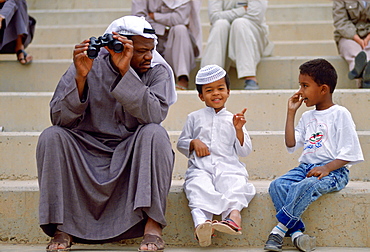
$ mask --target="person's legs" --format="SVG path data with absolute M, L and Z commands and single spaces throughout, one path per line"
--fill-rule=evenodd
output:
M 195 66 L 195 58 L 193 45 L 191 41 L 190 34 L 187 27 L 184 25 L 175 25 L 170 28 L 168 36 L 165 49 L 164 50 L 164 57 L 174 70 L 175 75 L 178 80 L 177 84 L 186 89 L 188 86 L 188 77 L 191 71 Z
M 146 207 L 144 211 L 149 216 L 144 230 L 144 240 L 148 237 L 155 237 L 155 240 L 147 240 L 150 242 L 145 242 L 140 245 L 140 250 L 145 250 L 154 251 L 159 249 L 159 246 L 165 245 L 161 238 L 162 234 L 162 230 L 165 220 L 164 216 L 166 207 L 167 196 L 170 188 L 174 158 L 172 149 L 167 132 L 162 126 L 155 124 L 149 124 L 144 126 L 140 130 L 139 137 L 136 138 L 136 145 L 144 144 L 152 146 L 150 149 L 146 149 L 142 154 L 136 153 L 135 156 L 140 155 L 149 156 L 149 163 L 145 166 L 151 166 L 150 177 L 148 177 L 150 186 L 151 195 L 149 201 L 150 207 Z M 146 164 L 141 162 L 134 164 L 141 167 Z M 139 176 L 146 176 L 143 174 L 139 174 Z M 139 198 L 147 197 L 147 195 L 143 196 Z M 150 150 L 150 154 L 146 152 Z
M 349 70 L 352 70 L 353 69 L 355 64 L 354 60 L 358 53 L 362 51 L 362 49 L 360 45 L 352 39 L 349 39 L 341 38 L 338 44 L 338 49 L 340 56 L 344 58 L 348 64 L 349 68 Z M 370 54 L 368 54 L 367 56 L 369 60 L 370 58 Z
M 32 56 L 27 54 L 24 50 L 23 37 L 22 35 L 18 35 L 18 37 L 16 41 L 16 45 L 15 50 L 17 56 L 17 60 L 23 65 L 31 63 L 33 58 Z
M 276 214 L 277 219 L 293 232 L 300 230 L 304 231 L 304 225 L 301 219 L 301 216 L 311 203 L 317 200 L 321 196 L 325 194 L 343 189 L 348 182 L 348 170 L 343 167 L 331 172 L 329 175 L 319 179 L 316 177 L 312 177 L 306 178 L 299 182 L 291 184 L 284 205 Z M 310 165 L 306 167 L 306 172 L 307 172 L 319 165 Z
M 282 239 L 285 233 L 293 234 L 298 231 L 304 232 L 305 228 L 304 224 L 300 218 L 303 213 L 311 203 L 318 199 L 321 195 L 340 190 L 345 187 L 348 182 L 348 170 L 343 167 L 332 172 L 327 176 L 319 180 L 317 177 L 306 177 L 307 172 L 318 165 L 301 165 L 295 168 L 271 183 L 269 190 L 272 199 L 277 212 L 276 217 L 279 222 L 277 226 L 273 229 L 265 246 L 265 250 L 276 251 L 281 251 Z M 298 232 L 294 238 L 301 236 Z M 304 176 L 304 178 L 300 181 L 298 180 Z M 275 237 L 276 233 L 279 237 Z
M 228 43 L 229 36 L 230 24 L 226 19 L 219 19 L 212 25 L 205 50 L 204 51 L 201 62 L 201 67 L 208 65 L 215 64 L 223 68 L 225 68 L 226 59 Z
M 247 86 L 249 83 L 250 87 L 244 87 L 247 89 L 258 89 L 256 76 L 256 72 L 257 66 L 261 59 L 264 49 L 264 43 L 262 40 L 262 35 L 260 31 L 253 22 L 246 18 L 237 18 L 232 22 L 230 32 L 229 43 L 229 47 L 228 54 L 230 59 L 235 62 L 238 75 L 238 78 L 245 78 Z

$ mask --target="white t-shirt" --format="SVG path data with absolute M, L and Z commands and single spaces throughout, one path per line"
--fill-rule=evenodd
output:
M 303 147 L 303 151 L 299 159 L 300 163 L 316 164 L 321 163 L 328 163 L 336 159 L 348 161 L 350 165 L 360 162 L 364 160 L 358 137 L 353 120 L 350 113 L 345 107 L 338 105 L 334 105 L 325 110 L 311 110 L 304 113 L 303 114 L 295 130 L 296 147 L 288 148 L 289 153 L 294 152 L 298 147 Z

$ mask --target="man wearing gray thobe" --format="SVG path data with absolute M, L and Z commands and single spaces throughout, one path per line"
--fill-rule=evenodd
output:
M 60 80 L 50 104 L 52 125 L 40 135 L 37 150 L 37 161 L 40 191 L 40 225 L 46 234 L 53 237 L 47 249 L 61 249 L 70 246 L 72 241 L 87 243 L 97 242 L 102 243 L 145 235 L 140 249 L 155 250 L 155 245 L 158 249 L 163 245 L 145 237 L 149 236 L 161 240 L 162 229 L 166 224 L 165 216 L 166 200 L 171 184 L 174 156 L 167 132 L 160 124 L 165 119 L 170 105 L 176 101 L 176 95 L 172 70 L 154 48 L 156 37 L 152 28 L 145 19 L 134 16 L 128 16 L 115 20 L 108 28 L 106 33 L 112 33 L 124 46 L 123 52 L 117 53 L 107 48 L 101 48 L 98 58 L 91 59 L 86 56 L 89 39 L 75 46 L 73 57 L 74 62 Z
M 132 0 L 132 14 L 138 16 L 144 16 L 156 31 L 158 38 L 157 50 L 166 60 L 172 67 L 177 78 L 177 89 L 183 90 L 188 88 L 189 76 L 190 72 L 196 65 L 195 58 L 199 56 L 202 46 L 202 39 L 200 19 L 199 13 L 201 1 L 197 0 Z
M 208 39 L 206 48 L 202 57 L 201 67 L 212 64 L 216 64 L 226 69 L 231 65 L 236 67 L 238 78 L 245 78 L 245 89 L 259 89 L 256 78 L 257 66 L 260 61 L 262 56 L 266 56 L 272 53 L 273 44 L 268 40 L 268 27 L 265 20 L 265 16 L 268 1 L 264 0 L 208 0 L 208 8 L 209 18 L 212 25 Z

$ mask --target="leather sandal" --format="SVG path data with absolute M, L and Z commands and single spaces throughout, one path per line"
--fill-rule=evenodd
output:
M 57 230 L 54 235 L 54 236 L 51 240 L 47 245 L 46 250 L 46 252 L 61 252 L 70 251 L 71 249 L 72 241 L 72 237 L 68 234 L 64 232 Z M 56 249 L 50 249 L 50 246 L 53 244 L 64 245 L 65 247 L 66 248 Z
M 29 57 L 29 59 L 27 59 L 28 54 L 23 50 L 18 50 L 16 53 L 18 62 L 23 65 L 27 65 L 31 63 L 32 61 L 32 56 Z M 23 54 L 23 58 L 19 58 L 19 56 L 22 52 Z M 24 63 L 22 62 L 23 60 L 24 62 Z
M 156 235 L 149 234 L 145 234 L 138 250 L 140 252 L 145 252 L 152 251 L 154 250 L 145 250 L 139 249 L 144 245 L 149 246 L 147 245 L 152 244 L 156 246 L 157 248 L 158 249 L 154 251 L 162 252 L 164 251 L 165 242 L 163 240 L 160 236 Z

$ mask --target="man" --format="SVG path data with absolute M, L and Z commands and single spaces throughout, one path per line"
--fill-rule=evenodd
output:
M 58 251 L 71 246 L 72 241 L 86 243 L 97 242 L 101 243 L 144 236 L 140 249 L 147 250 L 160 250 L 165 246 L 161 237 L 162 229 L 166 224 L 165 218 L 166 200 L 171 181 L 174 157 L 167 131 L 159 124 L 165 119 L 170 105 L 176 101 L 176 95 L 172 70 L 155 50 L 156 37 L 150 24 L 143 18 L 128 16 L 116 20 L 109 26 L 105 33 L 114 33 L 113 38 L 121 42 L 124 47 L 122 52 L 117 53 L 106 47 L 101 49 L 97 58 L 91 60 L 86 54 L 89 44 L 89 39 L 75 46 L 73 57 L 74 62 L 60 80 L 50 104 L 52 126 L 44 131 L 40 136 L 37 148 L 37 161 L 40 191 L 40 225 L 44 232 L 53 238 L 48 245 L 47 251 Z
M 177 81 L 176 86 L 178 90 L 186 90 L 188 86 L 190 72 L 196 65 L 195 58 L 199 56 L 202 46 L 202 38 L 199 11 L 201 0 L 155 0 L 151 1 L 143 0 L 132 0 L 132 14 L 138 16 L 144 16 L 156 31 L 158 38 L 158 43 L 157 50 L 173 68 Z
M 247 0 L 243 1 L 233 0 L 210 0 L 208 4 L 208 9 L 211 25 L 211 29 L 204 55 L 202 56 L 201 67 L 211 64 L 215 64 L 227 69 L 232 65 L 236 67 L 238 78 L 245 78 L 245 89 L 259 89 L 256 76 L 257 66 L 262 56 L 266 56 L 272 53 L 273 44 L 268 39 L 268 27 L 265 21 L 265 15 L 267 8 L 267 1 L 263 0 Z

